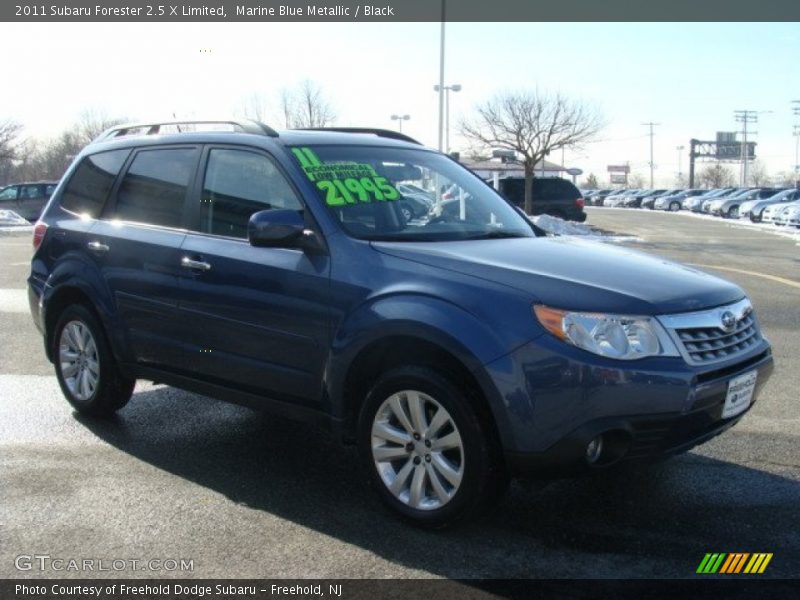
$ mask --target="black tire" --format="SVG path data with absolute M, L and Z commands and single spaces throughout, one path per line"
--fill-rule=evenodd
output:
M 680 203 L 676 201 L 675 202 L 671 202 L 669 206 L 669 210 L 672 212 L 676 212 L 680 211 L 681 207 Z
M 727 219 L 728 218 L 738 218 L 739 214 L 739 205 L 734 205 L 729 208 L 726 214 Z
M 52 338 L 52 353 L 57 379 L 64 395 L 73 407 L 80 413 L 93 416 L 108 416 L 120 409 L 130 400 L 136 380 L 122 376 L 119 371 L 101 325 L 93 313 L 82 305 L 76 304 L 66 308 L 59 317 Z M 72 390 L 70 385 L 81 387 L 74 377 L 65 376 L 61 353 L 63 341 L 65 352 L 69 350 L 67 336 L 64 331 L 68 325 L 75 327 L 75 323 L 87 330 L 96 349 L 94 353 L 97 375 L 95 384 L 85 398 L 80 397 L 82 390 Z M 73 380 L 72 384 L 67 380 Z
M 482 412 L 459 386 L 431 369 L 415 366 L 405 366 L 393 369 L 383 374 L 368 393 L 361 409 L 358 424 L 359 453 L 372 483 L 385 503 L 393 510 L 414 524 L 428 528 L 440 528 L 479 515 L 501 499 L 507 489 L 509 481 L 497 442 L 493 441 L 490 424 L 486 415 L 479 417 Z M 404 502 L 391 492 L 378 469 L 373 452 L 373 426 L 384 404 L 397 393 L 410 390 L 417 391 L 445 409 L 452 421 L 453 428 L 460 436 L 461 446 L 457 452 L 463 452 L 463 474 L 457 487 L 451 489 L 452 496 L 439 507 L 423 509 L 412 507 L 410 499 Z M 438 501 L 431 479 L 425 479 L 424 487 L 425 499 L 431 498 L 433 502 Z M 395 460 L 398 474 L 403 465 L 410 466 L 415 451 L 407 450 L 408 455 Z M 410 491 L 416 466 L 412 466 L 407 476 Z M 425 472 L 426 464 L 420 459 L 419 463 Z M 442 476 L 438 483 L 448 485 Z M 433 412 L 427 416 L 431 423 Z
M 750 220 L 753 222 L 761 222 L 762 218 L 761 213 L 757 214 L 755 212 L 751 212 L 750 215 Z

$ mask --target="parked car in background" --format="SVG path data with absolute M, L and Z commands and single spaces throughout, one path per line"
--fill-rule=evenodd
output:
M 719 199 L 712 202 L 709 209 L 709 213 L 727 218 L 738 218 L 741 204 L 750 200 L 765 199 L 773 196 L 784 190 L 780 189 L 763 187 L 750 189 L 735 195 Z
M 555 177 L 534 177 L 532 184 L 532 210 L 534 215 L 546 214 L 567 220 L 581 222 L 586 221 L 586 214 L 584 210 L 584 199 L 576 186 L 567 180 Z M 524 208 L 524 177 L 507 177 L 499 180 L 499 192 L 518 207 Z
M 603 206 L 610 207 L 619 207 L 623 206 L 623 202 L 626 197 L 633 194 L 639 193 L 642 190 L 634 189 L 623 189 L 611 194 L 605 198 Z
M 792 226 L 800 228 L 800 201 L 796 201 L 788 204 L 783 208 L 778 216 L 775 220 L 775 224 L 783 226 Z
M 44 207 L 56 188 L 58 182 L 30 182 L 10 185 L 0 189 L 0 210 L 11 210 L 30 222 L 38 219 Z
M 703 213 L 710 214 L 711 212 L 713 203 L 727 199 L 732 199 L 737 197 L 740 195 L 745 193 L 752 188 L 735 188 L 729 191 L 704 201 L 701 208 Z
M 435 199 L 435 192 L 424 188 L 415 184 L 406 182 L 404 183 L 399 183 L 395 186 L 399 192 L 404 195 L 421 195 L 429 198 L 432 203 Z
M 640 207 L 644 209 L 653 209 L 656 201 L 661 198 L 669 196 L 681 191 L 680 189 L 673 189 L 669 190 L 666 190 L 662 192 L 648 195 L 642 198 L 641 202 Z
M 622 200 L 621 206 L 628 208 L 639 208 L 643 199 L 657 193 L 662 193 L 667 190 L 657 190 L 643 189 L 631 194 L 625 195 Z
M 697 196 L 688 198 L 684 201 L 682 207 L 693 212 L 702 212 L 702 205 L 708 200 L 719 197 L 727 193 L 731 193 L 736 188 L 718 188 L 709 190 Z
M 748 218 L 754 222 L 761 222 L 764 210 L 768 207 L 777 204 L 781 204 L 800 199 L 800 192 L 795 189 L 785 189 L 767 198 L 754 199 L 744 203 L 740 206 L 739 213 L 740 218 Z
M 687 190 L 681 190 L 671 194 L 662 195 L 654 200 L 653 207 L 656 210 L 666 210 L 674 212 L 681 210 L 685 199 L 698 196 L 706 192 L 706 190 L 696 189 L 689 189 Z
M 592 195 L 591 202 L 592 206 L 605 206 L 605 199 L 619 191 L 614 189 L 608 189 L 599 191 Z
M 793 204 L 800 196 L 800 192 L 794 189 L 789 190 L 784 190 L 777 201 L 770 204 L 764 208 L 761 214 L 761 221 L 765 223 L 774 223 L 777 221 L 777 217 L 787 208 Z M 775 196 L 765 199 L 770 200 Z

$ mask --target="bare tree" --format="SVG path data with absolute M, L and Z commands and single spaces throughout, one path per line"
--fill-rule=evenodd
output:
M 261 122 L 265 122 L 268 118 L 269 110 L 269 105 L 265 98 L 258 92 L 254 92 L 242 99 L 240 112 L 244 117 Z
M 335 112 L 330 102 L 325 96 L 321 88 L 309 80 L 304 80 L 295 91 L 282 90 L 281 95 L 282 107 L 286 121 L 294 128 L 304 128 L 325 127 L 333 124 L 337 117 Z
M 476 116 L 471 119 L 464 119 L 460 125 L 460 131 L 467 139 L 485 148 L 512 151 L 521 158 L 525 174 L 525 212 L 532 213 L 532 184 L 535 166 L 553 150 L 565 147 L 576 148 L 593 139 L 605 125 L 604 120 L 595 109 L 584 103 L 568 99 L 559 93 L 551 94 L 533 90 L 500 93 L 490 100 L 476 107 Z
M 759 160 L 754 160 L 751 165 L 748 172 L 750 184 L 755 187 L 767 186 L 770 179 L 765 164 Z
M 707 167 L 698 174 L 698 180 L 701 185 L 708 188 L 712 188 L 732 187 L 735 183 L 735 179 L 733 173 L 726 167 L 719 163 L 716 163 Z
M 5 160 L 13 160 L 16 156 L 16 148 L 17 140 L 22 129 L 20 124 L 11 120 L 0 121 L 0 161 Z
M 19 155 L 19 136 L 23 127 L 18 123 L 11 120 L 0 121 L 0 183 L 6 183 L 12 175 L 14 167 L 15 161 Z
M 113 126 L 126 122 L 128 119 L 120 117 L 116 118 L 109 117 L 104 111 L 91 108 L 81 111 L 78 122 L 72 127 L 71 131 L 75 136 L 75 141 L 81 148 L 94 140 L 100 133 Z

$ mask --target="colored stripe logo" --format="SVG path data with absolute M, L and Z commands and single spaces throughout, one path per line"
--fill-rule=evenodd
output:
M 697 568 L 696 573 L 701 574 L 763 574 L 767 566 L 773 557 L 773 553 L 706 553 L 703 559 Z

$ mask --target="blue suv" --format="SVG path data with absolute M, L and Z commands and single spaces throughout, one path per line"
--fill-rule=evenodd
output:
M 746 294 L 736 285 L 679 264 L 614 246 L 547 236 L 485 182 L 450 158 L 391 131 L 359 129 L 275 131 L 259 122 L 129 124 L 108 130 L 76 157 L 36 225 L 29 288 L 30 308 L 64 395 L 77 411 L 91 415 L 109 415 L 129 402 L 136 379 L 154 380 L 217 398 L 322 424 L 344 442 L 357 444 L 373 486 L 390 507 L 416 523 L 436 527 L 476 514 L 501 496 L 511 476 L 561 476 L 649 460 L 687 450 L 733 426 L 750 407 L 772 371 L 772 355 Z M 427 214 L 411 215 L 399 209 L 409 185 L 428 191 L 432 198 Z

